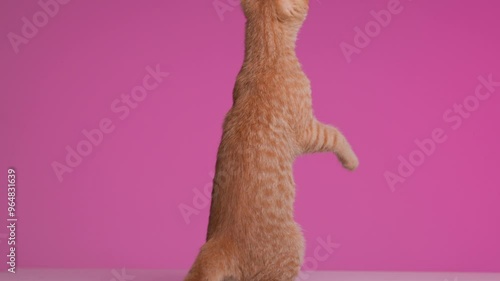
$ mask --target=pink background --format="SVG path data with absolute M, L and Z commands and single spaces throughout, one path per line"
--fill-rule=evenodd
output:
M 201 191 L 211 180 L 223 116 L 230 106 L 233 83 L 242 61 L 244 17 L 238 6 L 219 18 L 210 1 L 73 1 L 60 7 L 59 12 L 16 54 L 7 37 L 8 32 L 21 33 L 22 17 L 31 18 L 40 8 L 36 1 L 0 1 L 1 98 L 0 103 L 1 146 L 0 177 L 6 177 L 6 167 L 16 167 L 18 179 L 18 267 L 105 267 L 188 268 L 204 240 L 209 206 L 204 207 L 186 223 L 178 206 L 193 206 L 194 189 Z M 303 227 L 308 247 L 306 256 L 313 257 L 317 238 L 330 236 L 340 246 L 327 260 L 318 262 L 319 269 L 362 270 L 500 271 L 500 177 L 498 161 L 500 157 L 500 88 L 454 131 L 443 119 L 444 112 L 474 93 L 480 75 L 500 81 L 500 2 L 493 0 L 442 1 L 422 0 L 400 0 L 404 10 L 347 64 L 339 46 L 342 41 L 353 44 L 354 26 L 364 27 L 372 18 L 370 11 L 384 9 L 389 1 L 337 0 L 311 0 L 310 15 L 300 34 L 298 54 L 312 83 L 315 112 L 320 120 L 336 125 L 345 132 L 360 157 L 361 167 L 354 173 L 345 172 L 331 154 L 306 155 L 297 161 L 295 174 L 297 186 L 296 218 Z M 59 182 L 51 166 L 52 161 L 64 162 L 67 144 L 73 148 L 85 138 L 80 131 L 95 129 L 103 118 L 111 119 L 115 127 L 81 164 Z M 397 172 L 399 154 L 406 158 L 416 148 L 415 139 L 429 138 L 435 128 L 442 128 L 448 137 L 407 180 L 391 190 L 383 176 L 386 171 Z M 110 108 L 111 102 L 141 83 L 148 66 L 157 66 L 171 74 L 122 121 Z M 5 221 L 6 199 L 1 199 L 0 220 Z M 1 256 L 5 253 L 6 241 L 0 236 Z M 6 198 L 5 188 L 0 188 L 2 198 Z

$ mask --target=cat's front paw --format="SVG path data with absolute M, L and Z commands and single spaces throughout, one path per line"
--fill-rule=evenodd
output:
M 359 165 L 359 161 L 358 158 L 355 153 L 351 151 L 346 157 L 339 157 L 340 162 L 342 163 L 343 167 L 351 171 L 355 170 Z

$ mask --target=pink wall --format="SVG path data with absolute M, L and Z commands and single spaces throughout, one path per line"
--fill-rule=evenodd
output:
M 223 116 L 230 106 L 232 86 L 242 60 L 244 19 L 239 7 L 232 7 L 233 0 L 220 0 L 228 10 L 219 17 L 211 1 L 61 1 L 70 3 L 49 6 L 52 16 L 45 17 L 37 1 L 4 1 L 0 2 L 1 96 L 0 107 L 1 137 L 0 177 L 7 177 L 6 167 L 16 167 L 18 184 L 18 267 L 109 267 L 188 268 L 204 240 L 209 208 L 202 189 L 209 188 Z M 298 54 L 312 83 L 315 111 L 320 120 L 337 125 L 347 134 L 362 161 L 358 172 L 346 173 L 331 154 L 304 156 L 296 162 L 297 201 L 296 216 L 304 230 L 308 245 L 306 269 L 382 270 L 500 271 L 500 177 L 498 161 L 500 157 L 500 85 L 480 82 L 482 78 L 500 81 L 500 3 L 494 0 L 440 1 L 425 0 L 329 1 L 311 0 L 311 12 L 299 38 Z M 391 10 L 391 21 L 373 25 L 370 11 Z M 36 32 L 27 28 L 22 34 L 24 16 L 32 23 L 34 14 L 39 27 Z M 67 146 L 89 156 L 66 159 Z M 66 167 L 60 182 L 52 166 L 55 161 Z M 371 39 L 356 34 L 355 27 L 364 29 L 368 23 Z M 6 233 L 0 232 L 1 257 L 6 253 Z M 5 221 L 5 199 L 1 199 L 0 221 Z M 81 130 L 89 130 L 95 145 L 88 142 Z M 180 208 L 194 212 L 186 221 Z M 330 239 L 330 251 L 318 248 Z M 465 103 L 462 114 L 453 106 Z M 162 74 L 150 75 L 158 65 Z M 135 96 L 127 102 L 120 99 L 122 94 L 126 97 Z M 346 57 L 341 48 L 354 52 Z M 5 189 L 0 188 L 2 198 L 6 198 Z

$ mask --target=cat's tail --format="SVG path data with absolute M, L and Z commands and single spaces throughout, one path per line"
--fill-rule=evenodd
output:
M 222 243 L 213 239 L 206 242 L 201 249 L 199 254 L 184 281 L 223 281 L 236 280 L 234 268 L 234 259 L 232 256 L 232 250 L 227 243 Z

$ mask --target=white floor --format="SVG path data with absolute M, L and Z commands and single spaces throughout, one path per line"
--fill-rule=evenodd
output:
M 0 281 L 7 281 L 11 280 L 18 281 L 182 281 L 186 271 L 156 270 L 118 269 L 77 269 L 73 270 L 65 269 L 21 269 L 16 273 L 0 273 Z M 500 281 L 500 273 L 424 273 L 402 272 L 344 272 L 338 271 L 334 272 L 320 271 L 314 272 L 303 272 L 297 281 Z

